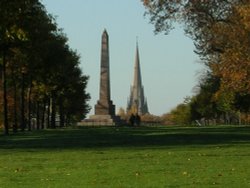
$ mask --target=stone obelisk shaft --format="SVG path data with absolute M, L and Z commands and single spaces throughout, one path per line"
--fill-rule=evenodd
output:
M 96 105 L 95 106 L 95 115 L 115 115 L 115 107 L 110 99 L 110 79 L 109 60 L 109 39 L 108 34 L 106 30 L 105 29 L 102 35 L 101 54 L 101 61 L 100 80 L 100 92 L 99 99 Z
M 101 55 L 101 66 L 100 83 L 100 94 L 99 99 L 104 102 L 104 101 L 106 102 L 110 100 L 110 79 L 109 62 L 109 40 L 108 35 L 106 31 L 107 30 L 105 30 L 102 35 Z

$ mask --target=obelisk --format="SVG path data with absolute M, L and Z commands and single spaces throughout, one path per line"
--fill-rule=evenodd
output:
M 115 106 L 110 98 L 111 98 L 110 89 L 110 76 L 109 55 L 109 38 L 108 34 L 106 30 L 105 29 L 102 35 L 101 47 L 100 78 L 100 82 L 99 99 L 96 104 L 95 107 L 95 115 L 90 116 L 90 118 L 82 121 L 78 123 L 78 126 L 109 126 L 118 125 L 122 123 L 120 117 L 115 115 Z
M 106 116 L 106 115 L 110 116 L 114 116 L 115 114 L 115 106 L 114 106 L 112 101 L 110 98 L 110 79 L 109 52 L 109 38 L 108 34 L 106 30 L 105 29 L 102 35 L 101 50 L 101 58 L 100 77 L 100 87 L 99 100 L 98 100 L 96 105 L 95 106 L 95 115 L 99 115 Z

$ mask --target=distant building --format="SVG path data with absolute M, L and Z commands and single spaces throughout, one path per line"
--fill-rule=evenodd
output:
M 144 88 L 143 88 L 141 75 L 140 64 L 139 53 L 138 44 L 137 42 L 136 47 L 135 63 L 134 70 L 134 77 L 133 84 L 131 87 L 130 95 L 128 99 L 127 110 L 128 113 L 137 113 L 141 115 L 148 113 L 149 113 L 148 108 L 147 101 L 144 95 Z

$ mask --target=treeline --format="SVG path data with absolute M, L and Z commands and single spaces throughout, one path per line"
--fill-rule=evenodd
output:
M 0 52 L 1 88 L 0 92 L 1 100 L 1 117 L 0 122 L 4 129 L 5 134 L 8 134 L 11 127 L 15 133 L 19 129 L 23 131 L 27 130 L 49 128 L 55 128 L 58 121 L 62 127 L 72 122 L 77 121 L 84 117 L 89 110 L 87 102 L 90 98 L 88 93 L 85 91 L 88 79 L 88 76 L 84 75 L 79 66 L 80 62 L 80 58 L 76 51 L 72 50 L 68 45 L 66 36 L 57 25 L 54 18 L 49 14 L 39 0 L 0 0 Z
M 203 1 L 183 0 L 177 1 L 167 0 L 163 1 L 155 0 L 142 0 L 145 6 L 152 22 L 155 26 L 155 33 L 163 32 L 168 33 L 172 28 L 174 21 L 184 25 L 185 31 L 188 36 L 193 39 L 196 48 L 196 52 L 200 57 L 206 68 L 206 73 L 201 79 L 195 96 L 190 98 L 171 111 L 165 118 L 178 123 L 189 123 L 196 120 L 202 121 L 206 123 L 212 122 L 223 123 L 242 123 L 250 123 L 250 44 L 250 0 L 215 0 Z

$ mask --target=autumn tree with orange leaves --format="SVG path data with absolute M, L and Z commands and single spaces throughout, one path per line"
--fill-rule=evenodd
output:
M 173 27 L 173 23 L 177 22 L 184 25 L 185 31 L 188 36 L 193 39 L 196 49 L 195 51 L 200 57 L 209 70 L 209 74 L 219 79 L 219 89 L 213 94 L 213 101 L 217 101 L 218 107 L 222 110 L 228 110 L 229 104 L 234 104 L 234 110 L 242 109 L 244 105 L 244 111 L 250 112 L 250 37 L 250 0 L 173 0 L 142 0 L 147 10 L 146 14 L 150 15 L 150 22 L 155 25 L 155 33 L 163 32 L 168 33 Z M 238 102 L 240 101 L 244 101 L 244 103 Z
M 250 47 L 249 43 L 250 25 L 250 0 L 208 0 L 191 0 L 187 1 L 183 0 L 143 0 L 144 4 L 147 9 L 147 13 L 151 16 L 151 21 L 155 26 L 155 32 L 167 32 L 172 28 L 172 24 L 175 20 L 180 23 L 184 23 L 186 32 L 194 41 L 196 47 L 196 51 L 208 66 L 210 67 L 214 74 L 219 75 L 222 79 L 222 89 L 229 89 L 238 92 L 246 93 L 250 94 Z

